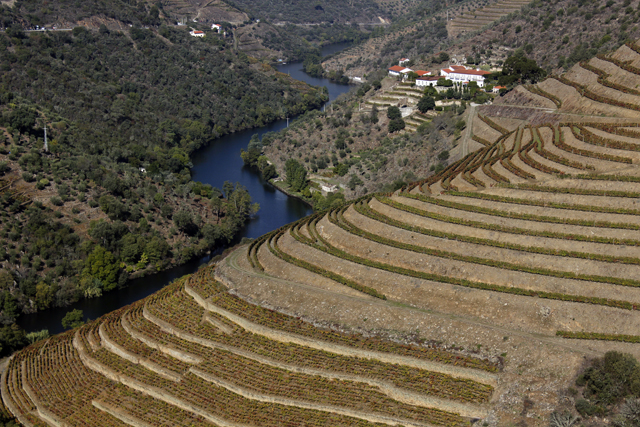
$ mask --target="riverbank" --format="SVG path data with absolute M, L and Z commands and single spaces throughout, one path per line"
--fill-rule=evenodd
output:
M 313 205 L 310 200 L 306 198 L 300 193 L 288 191 L 288 187 L 285 181 L 280 181 L 274 182 L 276 180 L 272 179 L 267 182 L 271 185 L 277 190 L 283 193 L 288 196 L 299 200 L 306 204 L 313 209 Z M 282 183 L 282 186 L 277 184 Z

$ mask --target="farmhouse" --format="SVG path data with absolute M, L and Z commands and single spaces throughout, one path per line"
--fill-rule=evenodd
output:
M 337 186 L 326 183 L 321 183 L 321 190 L 325 192 L 336 192 L 337 190 Z
M 442 76 L 456 83 L 467 84 L 472 81 L 476 81 L 479 87 L 484 87 L 484 79 L 486 75 L 491 74 L 490 72 L 477 69 L 469 68 L 462 66 L 457 66 L 453 65 L 446 69 L 441 69 L 441 76 Z
M 437 85 L 437 82 L 439 78 L 438 76 L 426 76 L 418 78 L 417 78 L 415 82 L 416 86 L 420 87 L 435 86 Z
M 410 61 L 410 59 L 408 58 L 403 58 L 399 60 L 399 65 L 402 66 L 405 64 L 409 63 Z
M 393 66 L 388 69 L 390 77 L 391 76 L 400 76 L 401 74 L 405 75 L 413 71 L 412 69 L 400 66 Z
M 222 28 L 220 25 L 216 24 L 212 24 L 211 29 L 211 30 L 215 30 L 219 33 L 221 32 Z
M 429 75 L 431 75 L 431 73 L 430 71 L 420 70 L 415 70 L 417 71 L 413 71 L 420 77 L 423 77 Z
M 493 93 L 499 93 L 501 89 L 506 89 L 506 86 L 494 86 L 492 90 Z
M 204 37 L 205 35 L 206 34 L 202 31 L 196 30 L 192 30 L 190 33 L 191 36 L 196 37 Z

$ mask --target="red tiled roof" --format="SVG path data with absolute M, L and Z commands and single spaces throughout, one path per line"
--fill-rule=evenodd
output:
M 407 67 L 397 66 L 393 66 L 389 68 L 390 71 L 394 71 L 399 72 L 405 69 Z
M 429 81 L 436 81 L 441 77 L 437 76 L 424 76 L 426 77 L 421 77 L 416 80 Z
M 466 67 L 457 65 L 452 65 L 454 66 L 450 66 L 451 69 L 456 70 L 466 70 Z
M 193 31 L 193 34 L 201 34 L 205 33 L 202 31 L 197 30 Z
M 418 70 L 414 72 L 420 76 L 423 76 L 431 73 L 428 71 L 421 70 Z

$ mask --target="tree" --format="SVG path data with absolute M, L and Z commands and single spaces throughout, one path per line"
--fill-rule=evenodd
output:
M 79 327 L 84 325 L 83 316 L 83 311 L 78 309 L 74 309 L 66 313 L 62 320 L 62 324 L 63 328 L 67 329 L 71 329 Z
M 423 113 L 427 113 L 426 112 L 435 108 L 435 101 L 433 97 L 424 95 L 420 100 L 417 105 L 418 110 Z
M 194 222 L 193 215 L 188 211 L 183 209 L 173 215 L 173 220 L 176 227 L 186 234 L 189 235 L 195 235 L 198 231 L 198 226 Z
M 441 63 L 444 62 L 449 61 L 450 57 L 448 53 L 444 52 L 440 52 L 439 57 L 438 55 L 438 59 Z
M 401 118 L 396 118 L 398 119 L 393 119 L 389 122 L 388 129 L 389 133 L 393 133 L 401 130 L 405 128 L 405 123 L 403 119 Z
M 443 77 L 441 77 L 437 80 L 437 84 L 438 86 L 447 87 L 451 87 L 453 86 L 453 82 L 450 80 Z
M 286 181 L 289 185 L 292 191 L 297 192 L 301 192 L 307 185 L 307 172 L 303 165 L 294 159 L 290 159 L 286 161 L 285 166 Z
M 374 104 L 371 111 L 370 115 L 370 119 L 371 123 L 375 124 L 378 123 L 379 119 L 378 118 L 378 109 L 376 105 Z
M 519 51 L 507 59 L 504 64 L 501 74 L 498 78 L 499 84 L 506 85 L 518 81 L 524 82 L 529 81 L 535 83 L 546 76 L 546 71 L 539 67 L 538 66 L 535 60 L 527 58 L 522 51 Z
M 400 109 L 396 106 L 389 106 L 387 109 L 387 117 L 392 120 L 402 118 Z
M 119 268 L 116 260 L 113 254 L 100 245 L 96 245 L 96 246 L 85 262 L 85 266 L 82 272 L 82 277 L 85 282 L 92 281 L 97 278 L 102 284 L 103 290 L 108 291 L 113 289 L 117 286 L 117 281 Z

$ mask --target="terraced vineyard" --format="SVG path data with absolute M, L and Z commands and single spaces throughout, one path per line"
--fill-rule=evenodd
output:
M 500 99 L 501 104 L 480 107 L 472 125 L 474 151 L 440 173 L 394 193 L 370 195 L 288 225 L 242 247 L 218 264 L 182 279 L 154 295 L 77 329 L 35 344 L 12 357 L 2 376 L 2 396 L 5 407 L 27 426 L 140 426 L 191 425 L 248 426 L 348 425 L 459 426 L 477 420 L 497 426 L 535 418 L 535 425 L 544 425 L 549 413 L 560 404 L 584 359 L 615 349 L 639 355 L 640 301 L 640 131 L 637 116 L 636 83 L 640 83 L 640 57 L 634 44 L 575 67 L 567 74 L 532 87 L 523 87 Z
M 2 397 L 8 409 L 26 426 L 215 425 L 225 426 L 248 425 L 263 426 L 286 425 L 353 425 L 460 426 L 467 418 L 484 416 L 496 379 L 497 365 L 487 360 L 463 356 L 429 347 L 401 345 L 393 342 L 319 329 L 300 320 L 250 304 L 231 294 L 215 278 L 213 268 L 206 268 L 195 275 L 181 280 L 151 297 L 108 315 L 81 328 L 33 345 L 13 358 L 2 376 Z
M 517 11 L 523 6 L 531 2 L 527 0 L 500 0 L 485 7 L 481 7 L 472 11 L 469 11 L 455 18 L 448 23 L 448 29 L 450 37 L 454 37 L 461 33 L 476 31 L 509 14 Z

